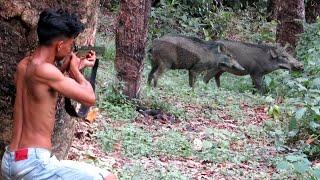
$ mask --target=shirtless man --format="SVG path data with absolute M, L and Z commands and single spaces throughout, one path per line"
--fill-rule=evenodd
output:
M 82 179 L 86 180 L 95 179 L 116 179 L 115 175 L 108 172 L 84 163 L 65 160 L 61 161 L 51 154 L 51 136 L 53 131 L 55 118 L 55 110 L 58 93 L 75 100 L 83 104 L 90 106 L 94 105 L 95 101 L 95 94 L 90 84 L 78 70 L 87 67 L 92 67 L 96 59 L 94 51 L 89 52 L 85 58 L 79 59 L 72 51 L 75 38 L 84 30 L 84 26 L 75 15 L 62 10 L 46 10 L 41 13 L 37 29 L 39 40 L 39 45 L 33 53 L 21 60 L 17 67 L 15 76 L 16 94 L 13 119 L 14 123 L 13 134 L 10 145 L 6 147 L 6 151 L 3 157 L 1 169 L 3 179 L 25 179 L 30 180 L 37 179 Z M 55 63 L 64 59 L 62 68 L 58 69 L 55 65 Z

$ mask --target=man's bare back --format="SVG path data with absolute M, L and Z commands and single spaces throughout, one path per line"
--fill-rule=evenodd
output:
M 51 150 L 51 137 L 53 129 L 55 117 L 55 109 L 57 98 L 57 92 L 46 84 L 41 82 L 37 76 L 35 72 L 36 69 L 41 67 L 41 64 L 34 62 L 35 60 L 30 57 L 26 57 L 19 63 L 17 69 L 15 77 L 15 82 L 17 91 L 16 95 L 14 113 L 14 127 L 13 138 L 10 147 L 11 150 L 15 150 L 27 147 L 40 147 L 45 148 Z
M 57 99 L 57 92 L 74 99 L 84 104 L 93 105 L 95 101 L 95 96 L 92 88 L 90 84 L 82 75 L 79 70 L 80 63 L 80 59 L 73 54 L 70 57 L 70 73 L 75 79 L 63 75 L 63 74 L 54 64 L 54 59 L 48 54 L 46 54 L 46 48 L 38 48 L 32 55 L 23 59 L 18 65 L 15 77 L 15 81 L 17 89 L 14 110 L 14 128 L 12 141 L 10 145 L 10 149 L 13 150 L 29 147 L 39 147 L 51 150 L 51 136 L 53 131 L 55 116 L 55 110 Z M 96 55 L 92 53 L 94 60 Z

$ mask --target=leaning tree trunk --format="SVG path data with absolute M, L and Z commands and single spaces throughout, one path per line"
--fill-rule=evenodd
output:
M 1 81 L 0 86 L 0 155 L 2 156 L 4 146 L 8 144 L 11 137 L 12 125 L 12 110 L 15 94 L 15 87 L 13 83 L 13 76 L 16 69 L 16 65 L 25 55 L 29 51 L 33 50 L 37 45 L 36 27 L 39 13 L 43 10 L 49 8 L 61 8 L 70 10 L 80 15 L 81 19 L 87 26 L 84 33 L 78 39 L 77 44 L 84 45 L 94 44 L 95 32 L 97 25 L 97 9 L 99 0 L 84 0 L 80 1 L 68 0 L 45 0 L 41 1 L 33 0 L 0 0 L 0 77 Z M 72 140 L 74 127 L 74 120 L 67 115 L 63 108 L 63 103 L 62 98 L 59 98 L 57 109 L 55 129 L 53 140 L 54 151 L 58 158 L 64 158 L 66 155 Z
M 304 0 L 287 0 L 285 1 L 281 0 L 277 0 L 277 18 L 279 22 L 278 26 L 277 27 L 277 33 L 276 37 L 277 41 L 283 45 L 287 44 L 288 42 L 291 46 L 289 50 L 289 51 L 293 52 L 298 40 L 298 36 L 297 35 L 303 32 L 303 23 L 305 16 Z
M 116 33 L 116 54 L 115 67 L 117 71 L 117 79 L 124 82 L 124 87 L 123 91 L 125 95 L 127 95 L 129 99 L 133 98 L 137 98 L 139 96 L 141 80 L 141 76 L 143 69 L 143 64 L 145 53 L 145 46 L 147 38 L 147 34 L 148 20 L 151 7 L 151 0 L 120 0 L 120 10 L 118 18 L 118 23 Z
M 318 16 L 320 16 L 320 1 L 318 0 L 308 0 L 306 4 L 306 10 L 305 8 L 306 17 L 306 21 L 309 23 L 315 23 Z

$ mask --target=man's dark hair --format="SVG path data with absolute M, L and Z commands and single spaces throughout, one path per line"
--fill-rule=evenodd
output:
M 42 12 L 41 11 L 40 17 L 38 23 L 37 31 L 40 45 L 49 45 L 53 42 L 52 41 L 58 38 L 74 38 L 78 36 L 84 29 L 84 25 L 83 24 L 76 15 L 72 13 L 68 13 L 67 11 L 60 9 L 58 10 L 46 10 Z

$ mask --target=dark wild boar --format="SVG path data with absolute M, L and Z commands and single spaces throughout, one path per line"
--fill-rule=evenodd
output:
M 154 87 L 156 87 L 159 76 L 169 69 L 184 69 L 189 70 L 189 85 L 193 87 L 197 75 L 203 71 L 211 69 L 218 71 L 222 66 L 225 69 L 244 70 L 234 59 L 230 53 L 229 54 L 223 44 L 219 43 L 213 43 L 207 44 L 207 42 L 197 38 L 177 35 L 168 35 L 153 41 L 152 48 L 152 56 L 151 60 L 152 68 L 149 74 L 148 79 L 148 84 L 151 84 L 152 79 L 154 83 Z
M 254 86 L 258 89 L 260 93 L 264 92 L 262 85 L 262 80 L 264 75 L 278 69 L 284 69 L 296 71 L 303 71 L 303 65 L 288 53 L 287 53 L 285 49 L 279 45 L 273 46 L 239 42 L 223 40 L 222 40 L 212 42 L 214 43 L 222 43 L 234 56 L 241 66 L 245 68 L 245 70 L 225 69 L 217 71 L 215 70 L 211 70 L 205 75 L 204 80 L 207 84 L 211 78 L 215 77 L 215 80 L 218 87 L 220 87 L 220 77 L 224 72 L 228 72 L 237 75 L 241 76 L 250 74 Z

